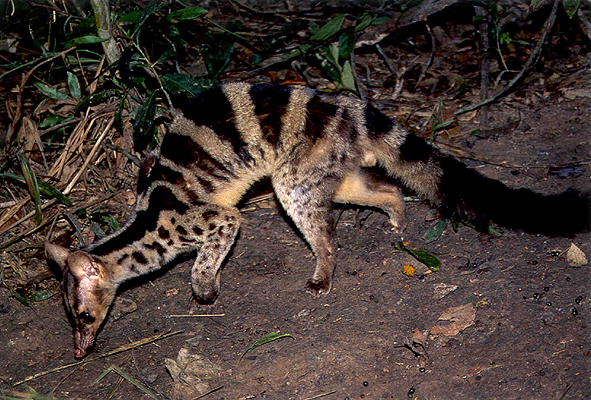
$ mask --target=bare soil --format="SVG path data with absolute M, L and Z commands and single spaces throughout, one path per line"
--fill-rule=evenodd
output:
M 389 231 L 386 215 L 370 210 L 336 209 L 338 242 L 337 267 L 333 290 L 326 297 L 314 298 L 303 289 L 314 268 L 314 257 L 302 238 L 275 207 L 258 207 L 245 211 L 241 234 L 223 270 L 221 295 L 213 306 L 199 307 L 191 300 L 190 277 L 192 262 L 188 257 L 161 274 L 131 283 L 122 292 L 98 338 L 96 350 L 81 364 L 47 374 L 14 387 L 15 383 L 34 374 L 75 362 L 71 328 L 64 311 L 57 280 L 45 282 L 57 295 L 46 301 L 25 308 L 5 290 L 0 291 L 0 327 L 3 349 L 0 353 L 0 389 L 6 397 L 27 391 L 27 384 L 43 394 L 69 399 L 138 399 L 150 397 L 114 372 L 95 382 L 112 365 L 134 378 L 158 398 L 191 399 L 215 389 L 205 399 L 508 399 L 591 399 L 591 267 L 573 268 L 565 260 L 565 251 L 573 242 L 591 256 L 590 234 L 584 234 L 571 238 L 552 238 L 504 230 L 499 237 L 481 234 L 463 225 L 456 234 L 449 226 L 439 240 L 427 244 L 420 238 L 431 225 L 427 204 L 409 201 L 407 209 L 408 227 L 401 237 Z M 492 106 L 493 127 L 519 121 L 510 131 L 497 130 L 491 134 L 459 135 L 451 143 L 495 162 L 531 168 L 503 167 L 469 160 L 471 166 L 514 187 L 527 187 L 543 193 L 556 193 L 569 187 L 591 190 L 591 129 L 589 125 L 591 109 L 587 98 L 568 99 L 556 93 L 532 104 Z M 442 262 L 440 273 L 426 273 L 426 268 L 405 254 L 393 252 L 395 243 L 401 239 L 438 257 Z M 169 331 L 182 333 L 114 355 L 95 359 L 122 345 Z M 577 162 L 581 162 L 578 176 L 561 177 L 548 172 L 548 166 Z M 250 345 L 271 331 L 292 336 L 263 345 L 240 357 Z M 453 318 L 465 321 L 455 332 L 455 321 L 439 321 L 443 313 L 461 305 L 466 312 Z M 405 263 L 418 268 L 415 277 L 402 274 Z M 184 314 L 225 314 L 217 317 L 170 317 Z

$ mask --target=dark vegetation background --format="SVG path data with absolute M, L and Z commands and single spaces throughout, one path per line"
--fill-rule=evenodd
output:
M 590 3 L 575 1 L 285 1 L 14 1 L 0 1 L 0 251 L 0 330 L 6 349 L 0 357 L 0 395 L 4 398 L 196 398 L 202 394 L 214 398 L 371 398 L 590 398 L 589 267 L 573 268 L 565 260 L 570 240 L 493 231 L 486 237 L 457 221 L 441 220 L 409 193 L 409 228 L 402 239 L 387 232 L 384 216 L 370 211 L 343 209 L 335 210 L 341 248 L 335 292 L 325 299 L 307 298 L 301 289 L 314 261 L 307 247 L 282 218 L 264 181 L 242 203 L 246 221 L 225 272 L 223 296 L 212 309 L 202 310 L 191 303 L 187 268 L 182 262 L 166 275 L 134 283 L 121 297 L 99 338 L 95 361 L 54 370 L 73 361 L 70 328 L 61 303 L 59 281 L 47 265 L 42 245 L 47 237 L 64 246 L 79 247 L 115 230 L 129 218 L 135 201 L 134 186 L 139 162 L 164 134 L 175 96 L 190 96 L 225 81 L 308 85 L 324 91 L 341 91 L 365 98 L 440 148 L 495 179 L 551 194 L 570 188 L 590 190 L 589 71 Z M 275 339 L 285 332 L 297 340 L 278 339 L 239 358 L 257 339 Z M 162 341 L 162 347 L 137 341 L 170 331 L 185 331 Z M 183 320 L 170 318 L 170 314 L 209 314 L 218 312 L 226 317 Z M 583 252 L 590 251 L 588 234 L 572 239 Z

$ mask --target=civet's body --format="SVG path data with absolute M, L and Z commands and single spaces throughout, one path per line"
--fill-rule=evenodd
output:
M 143 162 L 138 180 L 136 215 L 124 228 L 82 250 L 73 251 L 47 242 L 48 255 L 63 268 L 66 303 L 74 317 L 76 357 L 83 357 L 92 346 L 97 332 L 107 314 L 118 287 L 123 281 L 158 269 L 182 252 L 199 249 L 192 272 L 192 286 L 197 302 L 212 303 L 219 294 L 221 265 L 236 237 L 240 223 L 239 212 L 235 206 L 249 187 L 263 177 L 269 177 L 279 201 L 309 243 L 317 259 L 316 271 L 306 285 L 312 294 L 329 293 L 334 267 L 334 243 L 331 219 L 332 202 L 348 203 L 380 208 L 388 214 L 394 230 L 401 231 L 405 225 L 402 195 L 390 177 L 429 200 L 447 214 L 462 213 L 484 223 L 491 219 L 502 225 L 545 234 L 569 234 L 589 228 L 589 197 L 568 194 L 553 196 L 544 196 L 525 190 L 511 190 L 501 183 L 484 177 L 455 160 L 441 153 L 366 102 L 345 95 L 323 94 L 302 86 L 259 86 L 242 83 L 230 83 L 207 91 L 183 104 L 159 147 Z

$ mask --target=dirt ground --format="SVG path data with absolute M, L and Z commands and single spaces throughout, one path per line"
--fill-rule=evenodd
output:
M 39 393 L 67 399 L 133 399 L 151 397 L 116 373 L 128 374 L 156 398 L 191 399 L 209 392 L 204 399 L 520 399 L 591 399 L 591 276 L 588 265 L 577 269 L 566 264 L 564 252 L 573 242 L 591 256 L 590 234 L 572 238 L 552 238 L 504 230 L 500 237 L 484 235 L 462 225 L 457 233 L 448 228 L 439 240 L 427 244 L 420 238 L 431 225 L 427 204 L 409 201 L 407 208 L 408 226 L 402 237 L 411 247 L 429 251 L 443 262 L 439 273 L 424 274 L 427 269 L 405 254 L 394 252 L 394 244 L 402 238 L 389 230 L 386 216 L 376 211 L 345 209 L 339 217 L 337 267 L 333 290 L 326 297 L 314 298 L 303 289 L 314 268 L 314 258 L 304 241 L 276 208 L 261 206 L 245 211 L 240 236 L 223 270 L 221 296 L 212 307 L 198 307 L 191 301 L 190 274 L 192 262 L 188 257 L 161 274 L 129 284 L 122 292 L 101 333 L 94 353 L 79 364 L 12 386 L 30 376 L 75 362 L 71 329 L 59 294 L 29 308 L 20 305 L 7 290 L 0 291 L 0 327 L 3 349 L 0 353 L 0 387 L 4 396 L 15 396 L 31 387 Z M 514 187 L 526 187 L 545 193 L 556 193 L 569 187 L 590 190 L 591 128 L 591 107 L 585 97 L 570 100 L 558 93 L 528 105 L 509 107 L 495 104 L 491 111 L 494 127 L 520 120 L 510 131 L 464 136 L 452 143 L 482 157 L 512 165 L 547 166 L 540 168 L 510 168 L 470 161 L 471 166 Z M 110 356 L 111 350 L 154 335 L 178 331 L 182 333 Z M 565 177 L 548 173 L 548 165 L 587 161 Z M 240 357 L 253 343 L 269 332 L 292 335 L 259 347 Z M 412 264 L 419 272 L 410 278 L 401 271 L 404 264 Z M 189 314 L 224 314 L 216 317 L 176 316 Z M 59 293 L 57 281 L 49 280 L 50 289 Z M 97 380 L 112 365 L 120 368 Z

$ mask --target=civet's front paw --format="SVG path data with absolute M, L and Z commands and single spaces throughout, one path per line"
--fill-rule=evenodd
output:
M 314 296 L 325 295 L 329 293 L 331 289 L 331 283 L 330 279 L 321 280 L 311 279 L 307 282 L 307 292 L 314 295 Z

